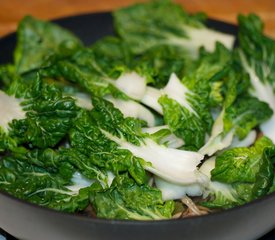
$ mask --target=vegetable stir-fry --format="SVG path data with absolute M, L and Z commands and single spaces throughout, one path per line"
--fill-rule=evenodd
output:
M 27 16 L 20 22 L 17 32 L 17 42 L 13 62 L 0 67 L 0 190 L 19 198 L 49 208 L 74 213 L 81 213 L 95 217 L 115 219 L 153 220 L 183 217 L 204 214 L 245 204 L 275 191 L 275 67 L 275 41 L 263 34 L 263 22 L 255 15 L 239 16 L 238 46 L 233 48 L 236 37 L 207 28 L 205 14 L 190 15 L 178 5 L 166 0 L 159 0 L 130 6 L 113 12 L 115 35 L 105 37 L 87 47 L 73 34 L 57 25 Z

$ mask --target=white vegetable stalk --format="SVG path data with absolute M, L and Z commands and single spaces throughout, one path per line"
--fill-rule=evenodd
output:
M 260 126 L 261 131 L 263 132 L 265 136 L 269 137 L 273 142 L 274 144 L 275 142 L 275 110 L 273 110 L 274 112 L 271 118 L 262 124 Z
M 229 148 L 242 147 L 248 147 L 252 145 L 256 140 L 257 136 L 257 134 L 256 130 L 251 130 L 253 131 L 250 131 L 248 135 L 242 140 L 239 140 L 238 137 L 234 137 L 234 138 L 231 145 L 230 144 Z
M 146 78 L 141 76 L 135 72 L 126 72 L 128 73 L 123 73 L 117 80 L 113 81 L 113 84 L 119 89 L 127 95 L 136 100 L 141 100 L 143 97 L 145 93 L 146 89 Z
M 170 98 L 175 100 L 176 101 L 181 105 L 188 109 L 188 111 L 193 112 L 191 113 L 197 114 L 189 103 L 186 98 L 188 93 L 189 94 L 191 95 L 192 93 L 189 89 L 184 86 L 175 73 L 172 73 L 166 86 L 162 89 L 161 88 L 162 95 L 166 95 Z
M 165 129 L 169 129 L 168 125 L 160 125 L 162 126 L 158 126 L 146 128 L 142 128 L 142 132 L 146 133 L 153 134 L 161 130 Z
M 175 149 L 164 147 L 166 146 L 159 145 L 150 139 L 144 139 L 140 146 L 134 145 L 128 142 L 123 139 L 118 138 L 103 130 L 101 130 L 108 138 L 115 142 L 123 149 L 128 149 L 135 156 L 143 159 L 151 164 L 144 166 L 146 170 L 170 182 L 180 184 L 190 184 L 203 181 L 200 174 L 197 169 L 198 165 L 204 157 L 204 156 L 198 153 L 194 152 Z
M 157 187 L 162 193 L 162 197 L 163 201 L 172 200 L 181 199 L 186 196 L 201 196 L 203 193 L 203 187 L 201 184 L 197 183 L 195 183 L 187 185 L 181 185 L 168 182 L 158 177 L 155 177 L 155 183 Z
M 94 179 L 89 179 L 84 176 L 80 173 L 79 172 L 75 172 L 71 180 L 73 184 L 69 186 L 65 187 L 77 195 L 81 189 L 91 186 L 96 180 Z M 103 182 L 101 182 L 101 184 L 103 188 L 108 187 L 110 187 L 115 176 L 111 171 L 107 171 L 107 182 L 108 186 Z
M 79 93 L 81 92 L 77 93 L 71 96 L 72 97 L 76 100 L 76 105 L 82 108 L 89 110 L 91 110 L 93 107 L 91 99 L 91 96 L 90 95 L 85 93 Z
M 158 112 L 158 113 L 163 114 L 162 108 L 158 101 L 161 96 L 165 95 L 170 98 L 176 101 L 181 105 L 188 109 L 191 113 L 197 114 L 189 103 L 186 98 L 188 94 L 192 95 L 192 92 L 184 86 L 178 78 L 175 73 L 172 73 L 166 86 L 162 89 L 158 89 L 151 87 L 147 87 L 146 78 L 141 76 L 135 72 L 131 72 L 129 73 L 125 73 L 120 76 L 117 80 L 111 80 L 112 83 L 125 94 L 133 99 L 141 101 L 142 103 Z
M 147 87 L 146 90 L 145 94 L 142 99 L 141 102 L 145 105 L 153 109 L 160 114 L 163 115 L 162 107 L 161 106 L 158 102 L 158 100 L 162 95 L 161 91 L 158 89 L 151 87 Z
M 149 127 L 151 127 L 155 126 L 155 118 L 151 111 L 150 112 L 147 108 L 140 104 L 132 100 L 126 100 L 116 99 L 110 96 L 105 97 L 105 99 L 106 99 L 114 104 L 115 107 L 117 108 L 122 112 L 125 117 L 132 117 L 140 119 L 146 121 Z
M 107 171 L 107 183 L 109 187 L 110 187 L 115 177 L 114 173 L 110 171 Z
M 0 108 L 1 112 L 0 121 L 0 127 L 6 131 L 8 131 L 9 127 L 9 123 L 14 119 L 20 120 L 25 118 L 25 110 L 24 112 L 21 105 L 20 107 L 21 100 L 12 96 L 7 95 L 6 93 L 0 90 Z
M 233 49 L 233 47 L 235 40 L 235 36 L 234 36 L 230 34 L 223 33 L 213 30 L 206 28 L 195 28 L 187 26 L 182 27 L 187 34 L 189 38 L 186 40 L 181 39 L 181 45 L 185 46 L 186 49 L 189 49 L 190 52 L 193 57 L 198 57 L 198 50 L 202 45 L 208 52 L 213 52 L 215 49 L 216 42 L 220 42 L 226 47 L 229 49 Z
M 243 52 L 240 51 L 240 56 L 242 64 L 247 73 L 249 74 L 251 82 L 254 88 L 254 90 L 253 94 L 262 101 L 266 102 L 274 112 L 272 117 L 267 121 L 260 126 L 261 130 L 264 134 L 264 135 L 268 137 L 275 143 L 275 94 L 273 93 L 273 89 L 271 85 L 262 82 L 257 75 L 254 69 L 255 68 L 250 67 L 246 58 Z
M 215 50 L 215 46 L 217 42 L 221 43 L 230 50 L 233 49 L 234 44 L 235 40 L 235 36 L 228 34 L 220 32 L 207 28 L 197 28 L 191 27 L 184 25 L 182 28 L 188 37 L 186 38 L 171 36 L 169 39 L 169 44 L 172 44 L 180 46 L 187 50 L 192 58 L 196 59 L 199 55 L 199 51 L 200 47 L 204 47 L 207 51 L 212 52 Z
M 158 89 L 150 87 L 147 87 L 145 94 L 141 101 L 143 103 L 149 107 L 150 107 L 156 111 L 161 114 L 163 114 L 162 108 L 160 104 L 159 105 L 158 100 L 161 96 L 165 95 L 171 99 L 175 100 L 176 101 L 181 105 L 186 108 L 191 112 L 195 114 L 197 114 L 196 112 L 189 103 L 186 98 L 187 98 L 187 94 L 192 94 L 192 92 L 184 86 L 178 78 L 175 73 L 172 73 L 166 86 L 162 89 Z
M 73 192 L 78 194 L 80 190 L 80 189 L 85 188 L 92 185 L 95 181 L 87 178 L 80 173 L 79 172 L 75 172 L 71 180 L 73 184 L 74 185 L 72 185 L 65 187 Z
M 224 149 L 230 146 L 233 140 L 234 133 L 233 129 L 223 137 L 222 135 L 224 128 L 223 118 L 224 116 L 225 111 L 224 108 L 216 120 L 213 126 L 210 138 L 209 139 L 205 145 L 199 150 L 199 153 L 206 155 L 211 156 L 216 152 L 220 150 Z

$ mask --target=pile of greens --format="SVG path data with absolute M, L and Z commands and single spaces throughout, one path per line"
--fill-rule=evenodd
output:
M 29 16 L 25 17 L 20 23 L 17 32 L 17 41 L 13 63 L 0 66 L 0 189 L 18 198 L 53 209 L 79 214 L 90 208 L 97 217 L 116 219 L 153 220 L 170 218 L 187 209 L 182 199 L 194 198 L 195 209 L 225 209 L 244 204 L 275 191 L 275 114 L 275 41 L 263 34 L 263 22 L 255 15 L 239 16 L 238 47 L 233 49 L 235 37 L 207 28 L 205 14 L 190 15 L 178 5 L 166 0 L 160 0 L 130 6 L 113 12 L 115 36 L 108 36 L 87 47 L 72 33 L 52 23 L 41 21 Z

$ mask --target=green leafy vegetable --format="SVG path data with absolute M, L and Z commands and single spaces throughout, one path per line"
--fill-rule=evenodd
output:
M 98 218 L 99 217 L 115 219 L 124 219 L 147 220 L 155 220 L 171 218 L 171 215 L 174 209 L 174 201 L 168 201 L 164 203 L 162 200 L 161 193 L 158 189 L 150 187 L 147 185 L 143 185 L 139 186 L 131 179 L 126 175 L 122 175 L 116 178 L 115 178 L 110 188 L 106 190 L 100 189 L 100 188 L 91 195 L 91 200 L 96 210 Z
M 210 51 L 214 49 L 216 41 L 220 41 L 229 48 L 233 47 L 234 37 L 211 30 L 206 28 L 204 24 L 206 17 L 204 14 L 189 15 L 178 5 L 166 0 L 148 2 L 138 4 L 118 10 L 113 13 L 116 31 L 129 46 L 133 53 L 140 54 L 155 46 L 163 45 L 176 46 L 183 49 L 193 56 L 198 56 L 198 47 L 203 46 Z
M 88 187 L 73 191 L 69 189 L 70 185 L 74 184 L 72 181 L 74 168 L 68 164 L 64 164 L 54 167 L 53 166 L 46 168 L 47 164 L 52 161 L 53 157 L 48 151 L 40 154 L 21 155 L 4 157 L 0 163 L 0 188 L 5 191 L 17 197 L 40 205 L 45 206 L 59 210 L 70 212 L 74 212 L 79 210 L 83 210 L 89 203 L 89 189 Z M 30 163 L 32 162 L 41 163 L 36 165 Z M 37 166 L 41 164 L 44 167 Z
M 247 16 L 240 15 L 238 18 L 239 26 L 239 34 L 238 36 L 240 44 L 239 53 L 240 61 L 245 71 L 249 74 L 250 78 L 251 86 L 251 90 L 256 97 L 263 101 L 267 103 L 271 109 L 275 112 L 275 97 L 274 93 L 275 85 L 275 72 L 274 68 L 275 56 L 275 42 L 272 38 L 266 37 L 263 33 L 263 23 L 258 16 L 251 14 Z M 274 113 L 271 119 L 261 125 L 261 129 L 265 135 L 272 139 L 275 143 L 275 133 L 274 135 L 275 127 L 275 116 Z
M 88 155 L 92 161 L 95 161 L 97 165 L 108 169 L 117 174 L 122 171 L 128 171 L 133 178 L 139 183 L 144 183 L 147 178 L 145 173 L 145 169 L 155 174 L 180 184 L 189 183 L 200 181 L 196 168 L 203 156 L 197 153 L 169 148 L 158 144 L 151 139 L 150 135 L 142 133 L 141 129 L 141 125 L 138 120 L 131 118 L 124 118 L 120 111 L 114 108 L 112 104 L 102 99 L 93 97 L 93 108 L 90 113 L 84 113 L 82 117 L 76 122 L 76 126 L 71 132 L 71 145 L 83 153 Z M 169 162 L 174 162 L 170 166 Z
M 177 136 L 183 139 L 185 148 L 195 149 L 196 150 L 203 146 L 205 140 L 205 136 L 207 132 L 211 125 L 212 120 L 209 112 L 205 109 L 199 109 L 204 107 L 202 102 L 202 105 L 197 104 L 196 110 L 190 111 L 186 108 L 181 106 L 178 102 L 165 96 L 159 97 L 159 102 L 163 108 L 164 116 L 164 120 L 171 130 Z M 203 113 L 205 113 L 205 118 L 203 118 Z M 192 96 L 194 101 L 195 97 Z M 207 119 L 209 123 L 210 122 L 208 126 Z
M 181 79 L 184 75 L 190 71 L 193 66 L 193 63 L 189 56 L 186 53 L 175 46 L 156 46 L 143 53 L 143 54 L 136 57 L 134 61 L 132 60 L 131 64 L 132 68 L 136 69 L 141 74 L 145 73 L 146 77 L 151 79 L 150 84 L 157 88 L 163 88 L 167 83 L 171 74 L 174 73 Z
M 228 150 L 217 156 L 214 169 L 211 172 L 211 182 L 209 186 L 209 190 L 212 197 L 209 201 L 205 202 L 204 205 L 210 207 L 227 208 L 249 202 L 266 194 L 272 186 L 274 175 L 274 169 L 272 164 L 272 160 L 275 155 L 273 143 L 267 137 L 263 137 L 257 141 L 253 147 L 249 148 L 236 148 Z M 199 170 L 207 172 L 207 167 Z
M 126 64 L 128 57 L 122 54 L 124 48 L 117 43 L 118 40 L 114 38 L 106 38 L 106 39 L 96 43 L 92 48 L 79 50 L 68 59 L 58 61 L 53 65 L 47 69 L 44 70 L 42 74 L 46 77 L 63 78 L 74 83 L 78 84 L 89 93 L 96 96 L 107 98 L 113 102 L 116 106 L 122 110 L 125 116 L 137 117 L 146 121 L 149 126 L 154 126 L 155 122 L 155 117 L 147 108 L 135 101 L 132 100 L 136 99 L 138 100 L 143 96 L 145 89 L 145 84 L 146 80 L 134 72 L 130 72 Z M 105 52 L 113 46 L 118 49 L 116 54 L 105 54 Z M 133 90 L 133 86 L 135 86 L 134 94 L 132 94 Z
M 2 148 L 6 148 L 12 150 L 17 144 L 27 144 L 31 147 L 35 147 L 44 148 L 49 146 L 53 147 L 66 135 L 77 112 L 77 108 L 72 98 L 62 96 L 62 92 L 58 91 L 54 86 L 43 84 L 39 76 L 32 80 L 20 78 L 13 81 L 6 93 L 2 91 L 0 92 L 2 117 L 0 122 L 1 134 L 1 146 L 7 146 Z
M 70 32 L 52 23 L 38 20 L 30 16 L 26 16 L 20 23 L 18 28 L 17 35 L 18 40 L 16 48 L 14 54 L 14 60 L 15 64 L 16 72 L 20 74 L 32 70 L 37 69 L 43 66 L 47 66 L 57 57 L 67 56 L 76 49 L 82 46 L 81 41 Z
M 230 146 L 234 136 L 241 140 L 245 138 L 253 128 L 266 121 L 271 117 L 273 112 L 267 104 L 258 100 L 258 99 L 247 94 L 247 78 L 239 68 L 239 66 L 232 65 L 231 71 L 226 78 L 224 86 L 225 92 L 222 110 L 216 119 L 211 132 L 210 138 L 203 147 L 199 150 L 202 154 L 213 155 L 216 151 L 221 150 Z

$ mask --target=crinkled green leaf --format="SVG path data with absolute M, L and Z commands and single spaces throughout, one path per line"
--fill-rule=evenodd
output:
M 109 131 L 113 134 L 115 130 L 119 135 L 118 131 L 122 133 L 125 137 L 129 136 L 133 136 L 126 130 L 134 131 L 130 127 L 131 125 L 127 126 L 127 117 L 124 121 L 122 114 L 109 103 L 104 100 L 95 100 L 95 97 L 93 100 L 94 109 L 90 112 L 84 112 L 77 118 L 73 127 L 70 132 L 70 141 L 76 155 L 79 153 L 84 155 L 83 159 L 86 165 L 95 166 L 109 170 L 115 173 L 116 175 L 120 173 L 129 171 L 132 177 L 139 183 L 143 183 L 147 180 L 147 176 L 143 167 L 141 160 L 133 156 L 128 150 L 120 149 L 118 145 L 103 134 L 101 130 Z M 108 109 L 102 110 L 106 105 L 110 105 L 109 107 L 110 113 Z M 100 101 L 104 106 L 100 106 Z
M 238 16 L 239 28 L 238 36 L 240 44 L 238 51 L 239 60 L 243 68 L 248 74 L 250 78 L 250 92 L 262 101 L 266 102 L 273 111 L 275 111 L 275 96 L 274 92 L 275 88 L 275 72 L 274 68 L 275 56 L 275 41 L 272 39 L 264 35 L 263 28 L 263 23 L 257 15 L 253 14 L 250 14 L 246 16 L 240 15 Z M 267 122 L 261 124 L 260 128 L 263 133 L 275 142 L 275 126 L 274 122 L 275 118 L 274 112 L 272 116 Z
M 206 134 L 210 133 L 212 127 L 213 121 L 211 114 L 211 108 L 216 107 L 221 107 L 227 99 L 226 90 L 229 89 L 233 92 L 230 96 L 237 94 L 232 91 L 237 88 L 236 86 L 232 87 L 228 84 L 228 79 L 235 79 L 231 72 L 233 67 L 232 64 L 232 55 L 229 50 L 225 48 L 222 44 L 217 44 L 215 50 L 212 54 L 201 49 L 201 58 L 194 63 L 193 70 L 183 78 L 182 82 L 193 94 L 187 93 L 186 100 L 195 112 L 192 112 L 172 99 L 162 96 L 159 100 L 159 102 L 162 106 L 164 114 L 164 120 L 175 134 L 183 139 L 187 147 L 194 149 L 198 149 L 203 146 L 205 142 Z M 239 82 L 234 80 L 234 83 Z
M 148 74 L 152 78 L 151 85 L 158 88 L 164 87 L 167 83 L 171 74 L 174 73 L 181 79 L 187 72 L 189 72 L 192 65 L 190 58 L 185 52 L 178 48 L 174 46 L 156 46 L 143 53 L 142 55 L 136 57 L 132 64 L 135 68 L 141 75 L 145 73 L 148 79 Z
M 231 107 L 229 107 L 225 110 L 225 114 L 223 119 L 224 123 L 224 130 L 223 134 L 227 134 L 230 130 L 234 129 L 234 134 L 240 139 L 244 139 L 251 130 L 268 119 L 272 116 L 273 112 L 266 103 L 259 101 L 257 98 L 246 96 L 237 99 Z
M 89 188 L 84 188 L 79 191 L 71 191 L 66 187 L 72 184 L 71 180 L 74 169 L 69 165 L 64 166 L 64 165 L 54 168 L 48 168 L 37 166 L 40 164 L 31 164 L 31 162 L 42 162 L 51 161 L 52 155 L 48 152 L 37 155 L 30 153 L 33 156 L 25 155 L 10 156 L 2 158 L 0 165 L 0 189 L 9 193 L 18 198 L 43 206 L 67 212 L 73 212 L 85 209 L 89 203 L 88 196 L 89 198 Z M 51 157 L 47 159 L 50 155 Z
M 211 129 L 212 118 L 208 109 L 202 101 L 201 103 L 198 97 L 191 96 L 193 103 L 197 99 L 199 103 L 193 105 L 196 112 L 192 112 L 188 109 L 181 105 L 176 101 L 167 97 L 168 96 L 163 96 L 158 100 L 163 109 L 164 117 L 165 124 L 166 123 L 174 134 L 184 140 L 185 148 L 194 149 L 198 149 L 204 144 L 205 138 L 206 133 Z
M 237 194 L 238 198 L 242 199 L 244 202 L 248 202 L 252 200 L 260 197 L 266 194 L 269 190 L 272 185 L 274 175 L 274 171 L 271 158 L 274 158 L 275 153 L 273 143 L 267 138 L 263 137 L 255 143 L 255 146 L 248 148 L 236 148 L 228 150 L 219 155 L 216 160 L 216 164 L 215 168 L 211 172 L 211 179 L 214 181 L 218 181 L 224 183 L 231 184 Z
M 93 159 L 92 152 L 91 155 L 86 154 L 88 155 L 83 154 L 81 150 L 77 150 L 77 148 L 62 148 L 64 149 L 60 150 L 60 154 L 59 161 L 61 161 L 65 163 L 69 163 L 77 169 L 77 171 L 81 173 L 84 176 L 90 179 L 95 179 L 99 181 L 102 185 L 106 187 L 108 179 L 107 178 L 107 174 L 105 168 L 99 168 L 105 166 L 100 166 L 100 164 L 96 165 L 96 161 Z
M 94 191 L 91 195 L 91 201 L 97 213 L 97 216 L 102 218 L 119 219 L 147 220 L 156 220 L 170 218 L 173 211 L 174 207 L 173 201 L 169 201 L 164 203 L 162 200 L 161 193 L 158 189 L 150 187 L 147 185 L 138 185 L 131 179 L 127 175 L 123 175 L 116 178 L 113 182 L 110 188 L 106 190 L 100 190 Z
M 232 68 L 224 80 L 225 82 L 223 91 L 224 95 L 224 99 L 222 109 L 215 121 L 213 125 L 210 137 L 206 143 L 200 150 L 201 153 L 211 156 L 217 151 L 229 147 L 231 144 L 234 136 L 241 140 L 245 138 L 253 128 L 257 127 L 262 123 L 266 121 L 271 117 L 273 112 L 267 104 L 247 94 L 247 90 L 248 84 L 246 75 L 243 74 L 242 70 L 237 73 L 238 67 Z
M 85 48 L 78 51 L 74 54 L 68 59 L 58 61 L 53 65 L 49 68 L 42 71 L 42 75 L 46 77 L 63 78 L 74 83 L 78 84 L 88 92 L 94 95 L 102 97 L 109 94 L 122 98 L 126 98 L 128 97 L 124 94 L 112 84 L 111 78 L 108 74 L 113 75 L 111 74 L 118 75 L 112 72 L 115 71 L 110 65 L 113 59 L 105 62 L 101 58 L 101 56 L 96 56 L 92 49 Z M 120 67 L 116 64 L 118 72 L 125 71 L 124 66 Z M 108 72 L 107 69 L 108 65 L 109 67 Z
M 93 102 L 94 110 L 91 111 L 91 115 L 97 125 L 101 128 L 107 131 L 116 136 L 124 138 L 128 141 L 136 145 L 139 145 L 143 138 L 147 136 L 147 134 L 142 133 L 141 128 L 143 126 L 143 122 L 137 119 L 132 118 L 128 117 L 129 118 L 124 118 L 123 114 L 121 113 L 119 109 L 114 108 L 113 104 L 105 100 L 98 98 L 94 97 L 92 101 Z
M 182 81 L 187 87 L 198 95 L 199 95 L 201 99 L 208 104 L 209 107 L 218 107 L 222 105 L 225 97 L 226 79 L 232 70 L 232 53 L 220 43 L 217 43 L 214 52 L 208 52 L 204 49 L 201 49 L 200 54 L 200 58 L 194 63 L 193 70 L 189 72 L 189 74 L 184 77 Z
M 130 52 L 129 47 L 119 38 L 111 36 L 103 38 L 98 41 L 90 47 L 92 51 L 98 67 L 97 68 L 102 74 L 107 76 L 113 79 L 115 79 L 119 77 L 122 71 L 123 71 L 129 67 L 131 67 L 134 56 Z
M 42 76 L 65 79 L 79 85 L 91 94 L 98 96 L 104 96 L 110 94 L 122 98 L 126 98 L 128 97 L 124 94 L 113 85 L 111 80 L 117 79 L 121 73 L 127 70 L 132 56 L 129 52 L 127 47 L 120 39 L 113 37 L 105 37 L 94 44 L 89 48 L 82 48 L 77 51 L 68 58 L 57 61 L 48 68 L 42 70 Z
M 8 116 L 11 120 L 9 123 L 9 127 L 6 133 L 12 140 L 12 141 L 18 145 L 23 144 L 28 144 L 29 147 L 35 147 L 44 148 L 49 146 L 53 147 L 66 135 L 71 125 L 73 120 L 77 113 L 77 108 L 74 99 L 62 95 L 62 92 L 52 85 L 49 85 L 42 82 L 39 76 L 35 77 L 37 79 L 27 80 L 23 78 L 18 78 L 14 80 L 7 91 L 11 95 L 16 96 L 20 101 L 21 108 L 25 113 L 25 117 L 21 119 L 13 119 L 13 116 Z M 10 142 L 11 140 L 6 140 Z

